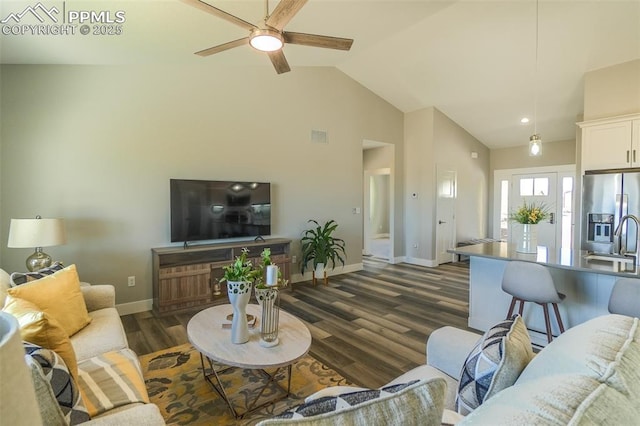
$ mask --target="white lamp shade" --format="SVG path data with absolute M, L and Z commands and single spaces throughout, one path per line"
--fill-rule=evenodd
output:
M 0 311 L 0 402 L 1 424 L 22 426 L 39 425 L 43 424 L 41 418 L 31 373 L 24 359 L 25 353 L 20 334 L 18 321 L 11 315 Z
M 11 219 L 8 241 L 8 248 L 31 248 L 61 245 L 66 243 L 66 236 L 64 223 L 63 219 L 44 219 Z

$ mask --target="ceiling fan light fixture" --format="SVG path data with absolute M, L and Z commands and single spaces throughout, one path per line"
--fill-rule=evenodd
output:
M 250 45 L 257 50 L 265 52 L 269 52 L 276 51 L 282 48 L 284 40 L 280 32 L 274 30 L 268 29 L 256 29 L 251 32 L 250 39 Z

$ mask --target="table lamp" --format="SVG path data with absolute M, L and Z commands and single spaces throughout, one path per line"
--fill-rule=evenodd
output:
M 26 261 L 26 265 L 29 271 L 35 271 L 50 266 L 52 262 L 51 257 L 42 251 L 42 247 L 61 245 L 66 243 L 66 239 L 64 223 L 62 219 L 44 219 L 37 215 L 35 219 L 11 219 L 8 241 L 8 248 L 24 248 L 35 247 L 35 252 L 28 257 Z

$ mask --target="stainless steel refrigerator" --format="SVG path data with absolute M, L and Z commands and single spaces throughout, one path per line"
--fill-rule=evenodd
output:
M 582 214 L 581 248 L 590 252 L 608 254 L 617 254 L 619 244 L 626 248 L 627 252 L 638 252 L 637 241 L 638 230 L 637 225 L 633 220 L 627 220 L 621 229 L 620 242 L 614 234 L 620 223 L 621 219 L 626 215 L 633 215 L 640 219 L 640 169 L 634 169 L 627 172 L 616 171 L 606 173 L 586 172 L 583 181 Z

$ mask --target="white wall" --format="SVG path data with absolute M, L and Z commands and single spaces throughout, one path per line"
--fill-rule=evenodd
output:
M 169 178 L 272 181 L 272 234 L 295 240 L 294 251 L 299 251 L 298 241 L 307 219 L 336 220 L 340 225 L 336 234 L 347 241 L 347 264 L 361 266 L 362 238 L 362 215 L 352 215 L 352 208 L 363 204 L 362 139 L 380 140 L 401 146 L 403 142 L 403 114 L 335 68 L 298 68 L 284 75 L 246 68 L 221 71 L 210 65 L 184 66 L 1 66 L 2 99 L 0 224 L 2 269 L 24 271 L 24 261 L 32 250 L 5 248 L 10 217 L 64 217 L 67 226 L 68 245 L 46 249 L 56 260 L 76 264 L 83 281 L 115 284 L 118 304 L 151 298 L 151 248 L 169 245 Z M 329 144 L 311 144 L 311 129 L 327 131 Z M 136 288 L 126 285 L 128 275 L 136 275 Z

